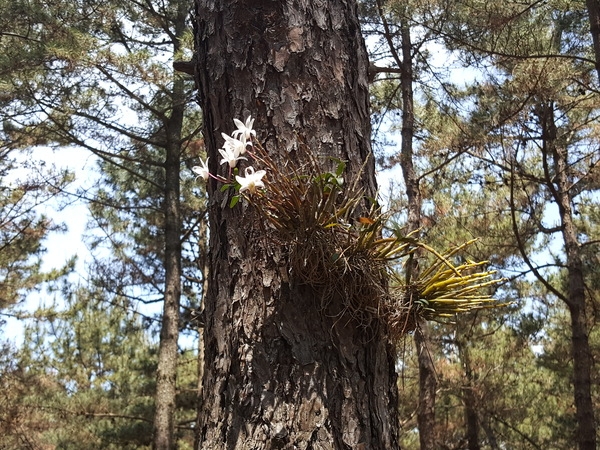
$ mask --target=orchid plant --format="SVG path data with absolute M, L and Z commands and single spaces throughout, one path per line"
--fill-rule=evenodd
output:
M 201 165 L 192 167 L 192 171 L 199 176 L 196 178 L 201 178 L 206 181 L 211 177 L 224 184 L 224 188 L 228 188 L 232 186 L 236 189 L 239 195 L 234 196 L 229 206 L 234 207 L 240 196 L 246 192 L 249 194 L 256 194 L 260 188 L 264 188 L 265 186 L 262 180 L 266 173 L 265 169 L 256 171 L 252 166 L 247 166 L 244 171 L 244 176 L 238 175 L 239 171 L 237 167 L 238 163 L 243 160 L 248 162 L 248 158 L 242 155 L 248 154 L 255 159 L 255 156 L 251 150 L 255 146 L 256 134 L 252 127 L 255 120 L 250 116 L 243 122 L 237 119 L 233 119 L 237 128 L 230 136 L 225 133 L 220 133 L 224 140 L 223 146 L 219 151 L 222 158 L 219 164 L 227 166 L 228 172 L 226 177 L 211 174 L 208 168 L 208 158 L 204 161 L 200 161 Z
M 501 281 L 492 279 L 493 272 L 475 272 L 483 263 L 471 262 L 455 267 L 449 258 L 465 246 L 461 246 L 440 254 L 420 241 L 415 233 L 406 236 L 387 227 L 388 217 L 375 207 L 365 212 L 365 195 L 357 182 L 344 183 L 345 163 L 340 160 L 331 172 L 325 171 L 311 152 L 306 152 L 306 160 L 286 169 L 275 162 L 257 140 L 253 117 L 249 117 L 243 122 L 234 118 L 236 129 L 229 135 L 221 133 L 224 143 L 219 152 L 221 156 L 220 165 L 226 165 L 226 175 L 212 174 L 208 168 L 208 159 L 191 170 L 205 181 L 211 178 L 223 183 L 222 191 L 233 188 L 235 192 L 230 202 L 232 208 L 244 197 L 256 210 L 277 242 L 285 245 L 293 276 L 300 282 L 320 290 L 325 303 L 336 298 L 340 300 L 351 315 L 364 323 L 366 317 L 376 317 L 387 322 L 391 335 L 396 337 L 414 330 L 418 325 L 418 320 L 435 320 L 448 318 L 458 313 L 484 308 L 502 306 L 488 295 L 485 289 Z M 420 277 L 408 286 L 403 284 L 398 261 L 413 255 L 418 248 L 434 255 L 434 262 L 422 271 Z M 243 173 L 237 164 L 245 160 Z

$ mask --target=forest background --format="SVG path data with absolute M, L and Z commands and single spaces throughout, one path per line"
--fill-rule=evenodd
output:
M 202 299 L 207 273 L 207 205 L 203 184 L 190 169 L 205 159 L 202 120 L 187 62 L 194 55 L 189 1 L 64 1 L 0 0 L 0 178 L 0 310 L 4 343 L 0 352 L 0 445 L 4 448 L 150 448 L 163 411 L 159 374 L 173 369 L 174 427 L 178 448 L 193 448 L 202 366 Z M 402 448 L 571 449 L 592 426 L 600 408 L 599 378 L 593 364 L 600 353 L 598 322 L 599 293 L 600 85 L 598 2 L 557 0 L 504 2 L 420 0 L 359 2 L 363 34 L 369 45 L 373 141 L 379 172 L 404 173 L 382 196 L 396 225 L 410 228 L 411 182 L 418 186 L 421 240 L 444 250 L 478 237 L 460 258 L 486 261 L 505 281 L 489 292 L 507 307 L 473 312 L 442 323 L 431 322 L 404 338 L 398 356 Z M 73 258 L 58 265 L 44 246 L 52 236 L 70 230 L 83 219 L 87 222 L 85 234 L 69 238 L 86 244 L 85 260 Z M 55 155 L 85 155 L 86 171 L 70 171 L 35 158 L 51 148 Z M 176 358 L 165 358 L 165 318 L 175 314 L 180 335 Z M 86 218 L 43 213 L 45 206 L 85 205 Z M 17 345 L 6 332 L 5 319 L 22 323 L 23 339 Z M 181 303 L 169 301 L 167 284 L 181 280 Z M 180 213 L 174 217 L 167 206 L 174 197 L 180 199 Z M 29 308 L 32 298 L 41 299 L 40 308 Z M 407 141 L 413 165 L 407 167 Z

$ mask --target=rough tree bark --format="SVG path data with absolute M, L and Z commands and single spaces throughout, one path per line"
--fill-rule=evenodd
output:
M 318 292 L 290 280 L 284 250 L 266 237 L 253 210 L 243 203 L 229 209 L 227 195 L 213 179 L 209 183 L 210 247 L 209 287 L 205 303 L 205 367 L 202 404 L 199 419 L 199 449 L 260 449 L 283 448 L 346 449 L 397 449 L 398 424 L 395 355 L 381 327 L 361 328 L 339 312 L 340 305 L 330 304 L 326 311 L 321 310 Z M 353 179 L 365 167 L 361 180 L 368 196 L 375 193 L 374 166 L 371 156 L 367 80 L 368 59 L 359 27 L 355 1 L 281 0 L 274 1 L 196 0 L 195 28 L 198 63 L 196 70 L 200 103 L 204 113 L 206 144 L 212 172 L 218 171 L 218 149 L 223 143 L 219 133 L 232 131 L 232 118 L 256 117 L 255 129 L 268 152 L 278 161 L 292 163 L 307 148 L 316 155 L 340 158 L 348 162 L 346 179 Z

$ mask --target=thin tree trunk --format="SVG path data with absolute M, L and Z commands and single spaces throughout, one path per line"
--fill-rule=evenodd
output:
M 164 164 L 165 172 L 164 201 L 163 207 L 165 224 L 165 287 L 158 360 L 155 400 L 155 410 L 153 426 L 153 449 L 158 450 L 173 450 L 176 446 L 174 427 L 174 417 L 176 406 L 176 393 L 180 304 L 182 271 L 181 266 L 182 249 L 181 242 L 180 174 L 181 160 L 181 139 L 186 98 L 183 79 L 175 76 L 172 94 L 173 105 L 170 117 L 165 123 L 167 144 Z M 189 7 L 182 1 L 178 4 L 179 14 L 175 29 L 175 43 L 174 54 L 179 50 L 178 38 L 182 36 L 185 29 L 185 21 Z
M 273 448 L 366 449 L 396 449 L 398 432 L 395 351 L 388 345 L 383 327 L 359 328 L 333 300 L 324 311 L 318 290 L 289 280 L 285 250 L 269 239 L 252 209 L 243 203 L 229 209 L 227 194 L 215 180 L 209 181 L 210 249 L 209 287 L 205 305 L 205 369 L 198 449 L 269 449 Z M 367 79 L 367 56 L 358 23 L 356 2 L 339 0 L 321 1 L 295 0 L 234 2 L 221 0 L 196 0 L 199 99 L 204 113 L 205 137 L 212 172 L 218 172 L 218 148 L 222 145 L 221 132 L 231 133 L 234 118 L 255 117 L 258 136 L 273 159 L 291 164 L 306 150 L 317 156 L 331 156 L 347 161 L 346 180 L 354 180 L 364 166 L 361 179 L 367 195 L 375 194 L 374 165 L 371 155 Z
M 382 0 L 377 0 L 376 4 L 390 52 L 400 71 L 402 104 L 402 121 L 400 161 L 404 179 L 408 203 L 407 227 L 409 232 L 417 230 L 421 227 L 421 219 L 422 199 L 419 186 L 419 180 L 414 169 L 413 152 L 414 127 L 413 70 L 412 46 L 409 23 L 405 13 L 400 21 L 401 43 L 401 57 L 396 49 L 393 34 L 387 21 Z M 418 323 L 418 329 L 414 336 L 418 358 L 419 372 L 419 399 L 417 417 L 421 450 L 431 450 L 436 448 L 435 437 L 435 405 L 437 382 L 434 365 L 429 352 L 430 342 L 427 322 Z M 406 282 L 409 287 L 412 279 L 417 278 L 419 273 L 418 261 L 419 251 L 406 264 Z M 413 295 L 410 287 L 407 295 Z
M 590 32 L 592 36 L 595 58 L 595 65 L 598 76 L 599 83 L 600 81 L 600 0 L 586 0 L 586 4 L 590 23 Z
M 555 122 L 553 104 L 544 105 L 541 116 L 545 170 L 549 188 L 558 206 L 560 217 L 566 260 L 568 287 L 567 295 L 563 298 L 569 309 L 571 318 L 574 398 L 576 410 L 577 428 L 576 439 L 580 450 L 595 450 L 597 441 L 594 408 L 591 393 L 591 377 L 593 361 L 589 340 L 589 326 L 586 314 L 585 284 L 584 273 L 577 233 L 573 219 L 572 202 L 570 191 L 568 156 L 567 149 L 557 143 L 557 128 Z M 554 178 L 550 179 L 547 161 L 551 157 L 554 165 Z
M 491 450 L 500 450 L 494 430 L 492 428 L 489 423 L 489 418 L 486 419 L 481 422 L 481 426 L 484 431 Z
M 465 375 L 465 380 L 462 387 L 463 395 L 463 399 L 465 410 L 466 434 L 468 450 L 480 450 L 479 437 L 479 423 L 477 415 L 476 400 L 473 390 L 473 377 L 470 359 L 468 344 L 459 340 L 456 342 L 463 367 Z
M 165 225 L 165 288 L 158 359 L 155 405 L 153 449 L 168 450 L 175 448 L 174 433 L 174 419 L 176 391 L 176 377 L 178 353 L 179 320 L 181 287 L 181 233 L 179 177 L 180 166 L 178 145 L 172 144 L 167 149 L 167 158 L 165 164 L 165 199 L 164 203 Z
M 401 150 L 400 161 L 406 189 L 408 204 L 408 232 L 417 231 L 422 225 L 421 220 L 422 198 L 419 185 L 419 181 L 414 168 L 414 154 L 413 149 L 414 133 L 413 63 L 410 30 L 407 18 L 401 17 L 400 28 L 402 43 L 401 78 L 402 112 Z M 436 450 L 435 433 L 435 404 L 437 384 L 435 369 L 429 350 L 430 342 L 428 325 L 422 320 L 414 337 L 418 357 L 419 375 L 419 400 L 417 418 L 421 450 Z M 406 266 L 408 286 L 419 274 L 418 260 L 411 258 Z
M 569 295 L 571 299 L 569 306 L 571 317 L 573 363 L 574 376 L 573 380 L 577 425 L 577 438 L 579 450 L 593 450 L 597 448 L 596 444 L 597 440 L 594 407 L 591 395 L 591 373 L 593 364 L 589 341 L 588 326 L 585 309 L 585 304 L 578 299 L 580 289 L 583 285 L 583 278 L 577 268 L 569 265 Z M 568 264 L 570 258 L 567 256 Z
M 578 425 L 577 438 L 580 450 L 591 450 L 596 449 L 596 429 L 594 407 L 591 395 L 591 376 L 593 361 L 589 340 L 589 327 L 586 311 L 585 286 L 583 267 L 577 233 L 573 221 L 571 201 L 568 191 L 566 149 L 556 150 L 555 156 L 557 163 L 557 182 L 562 232 L 565 248 L 568 277 L 568 306 L 571 317 L 574 397 L 576 409 L 576 416 Z
M 412 44 L 410 34 L 410 28 L 406 16 L 402 17 L 400 22 L 401 40 L 401 56 L 397 53 L 391 31 L 387 21 L 382 2 L 378 0 L 377 5 L 390 51 L 400 71 L 402 104 L 402 123 L 400 161 L 407 195 L 408 207 L 407 228 L 409 232 L 417 230 L 421 227 L 421 219 L 422 199 L 419 186 L 419 181 L 414 168 L 413 154 L 414 124 L 413 71 Z M 421 450 L 430 450 L 436 448 L 435 437 L 435 403 L 437 384 L 435 369 L 429 353 L 430 342 L 427 322 L 422 321 L 419 325 L 414 337 L 418 357 L 419 373 L 419 401 L 417 413 L 417 418 Z M 418 260 L 418 250 L 409 260 L 406 265 L 406 282 L 409 287 L 412 279 L 417 278 L 419 273 Z M 413 295 L 410 288 L 407 295 Z
M 425 450 L 436 449 L 436 437 L 435 428 L 436 422 L 435 407 L 437 384 L 435 369 L 429 349 L 431 346 L 431 341 L 429 335 L 429 326 L 426 322 L 422 322 L 414 335 L 415 344 L 418 354 L 419 380 L 419 400 L 417 414 L 417 420 L 419 431 L 420 449 Z

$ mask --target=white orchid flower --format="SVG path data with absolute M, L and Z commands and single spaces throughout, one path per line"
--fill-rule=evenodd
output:
M 264 188 L 265 186 L 262 179 L 266 173 L 265 169 L 255 172 L 254 168 L 250 166 L 245 169 L 245 177 L 236 176 L 236 181 L 241 185 L 239 192 L 241 193 L 247 190 L 252 194 L 255 193 L 257 188 L 262 187 Z
M 192 167 L 192 171 L 198 175 L 197 179 L 199 177 L 200 177 L 204 179 L 205 181 L 208 180 L 210 173 L 209 175 L 208 162 L 209 158 L 207 158 L 206 161 L 200 161 L 202 165 L 200 166 L 196 166 Z
M 243 155 L 246 151 L 246 141 L 242 136 L 242 139 L 238 139 L 231 137 L 224 133 L 220 133 L 225 140 L 224 149 L 230 148 L 236 156 Z
M 234 137 L 238 136 L 243 139 L 245 143 L 251 140 L 252 136 L 256 137 L 256 132 L 252 129 L 254 120 L 250 115 L 244 123 L 237 119 L 234 119 L 234 123 L 239 128 L 233 132 L 232 135 Z
M 238 161 L 242 159 L 246 160 L 247 158 L 240 156 L 233 148 L 229 146 L 225 146 L 225 147 L 219 150 L 219 151 L 223 158 L 220 162 L 221 165 L 227 163 L 232 170 L 236 166 Z

